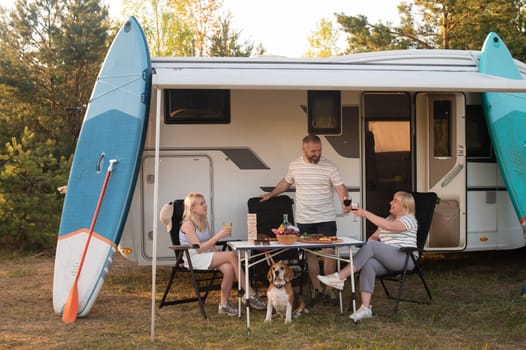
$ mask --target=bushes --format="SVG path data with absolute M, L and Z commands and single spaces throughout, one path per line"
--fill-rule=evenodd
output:
M 58 159 L 53 154 L 57 144 L 52 140 L 48 140 L 42 143 L 37 140 L 34 133 L 26 127 L 20 142 L 14 137 L 5 147 L 5 151 L 0 158 L 4 163 L 0 175 L 0 245 L 5 248 L 17 251 L 39 252 L 53 249 L 56 240 L 63 201 L 63 196 L 57 192 L 56 187 L 66 184 L 70 162 L 63 159 Z

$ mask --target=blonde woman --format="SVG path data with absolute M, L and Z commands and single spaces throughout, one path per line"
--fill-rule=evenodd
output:
M 416 247 L 417 231 L 418 225 L 415 215 L 415 202 L 413 196 L 406 192 L 396 192 L 390 202 L 390 214 L 387 218 L 383 218 L 361 208 L 351 210 L 353 215 L 363 217 L 379 227 L 369 238 L 367 243 L 357 252 L 353 259 L 354 272 L 360 271 L 359 286 L 362 304 L 360 308 L 349 317 L 355 321 L 372 317 L 371 297 L 374 290 L 376 276 L 385 274 L 393 270 L 401 270 L 405 261 L 406 253 L 400 251 L 399 247 Z M 323 276 L 318 275 L 318 279 L 323 283 L 334 288 L 343 289 L 345 279 L 351 275 L 350 264 L 343 269 L 331 275 Z M 410 258 L 408 268 L 414 268 L 414 263 Z
M 235 277 L 241 282 L 243 289 L 249 293 L 250 299 L 250 305 L 256 309 L 266 309 L 266 304 L 255 293 L 250 287 L 246 288 L 244 274 L 243 270 L 239 271 L 238 264 L 238 257 L 234 252 L 228 251 L 221 251 L 216 248 L 217 242 L 222 238 L 231 236 L 231 229 L 222 229 L 214 235 L 210 235 L 210 228 L 207 216 L 207 211 L 208 207 L 203 194 L 192 192 L 185 197 L 183 219 L 179 232 L 180 244 L 198 245 L 199 248 L 189 250 L 193 267 L 197 269 L 218 269 L 223 275 L 223 279 L 221 285 L 221 298 L 218 310 L 219 314 L 234 316 L 238 315 L 238 309 L 233 306 L 229 301 L 229 297 Z

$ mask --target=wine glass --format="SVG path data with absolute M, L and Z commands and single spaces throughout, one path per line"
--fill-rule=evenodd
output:
M 351 213 L 354 209 L 355 211 L 359 206 L 359 202 L 352 202 L 351 205 Z M 358 222 L 358 219 L 357 221 L 356 215 L 353 215 L 353 222 Z

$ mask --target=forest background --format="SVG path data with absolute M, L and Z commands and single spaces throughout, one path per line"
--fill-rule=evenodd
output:
M 111 18 L 102 0 L 17 0 L 11 8 L 0 7 L 0 254 L 54 253 L 64 197 L 56 189 L 66 184 L 78 135 L 94 83 L 109 45 L 122 23 Z M 320 18 L 319 24 L 308 36 L 309 47 L 304 57 L 327 57 L 360 52 L 401 49 L 447 49 L 480 50 L 487 34 L 493 30 L 501 36 L 515 58 L 526 62 L 525 0 L 415 0 L 411 3 L 399 2 L 399 25 L 384 20 L 371 24 L 365 15 L 350 16 L 335 12 L 336 26 L 330 18 Z M 221 0 L 122 0 L 122 11 L 125 16 L 134 15 L 144 28 L 152 56 L 252 56 L 266 54 L 262 44 L 240 40 L 242 28 L 233 28 L 231 14 L 223 15 Z M 347 47 L 342 50 L 337 47 L 337 37 L 344 34 Z

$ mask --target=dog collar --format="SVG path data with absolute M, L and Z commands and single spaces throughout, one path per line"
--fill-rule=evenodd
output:
M 273 286 L 279 289 L 283 288 L 286 284 L 285 282 L 285 284 L 281 284 L 277 285 L 278 284 L 273 283 Z

